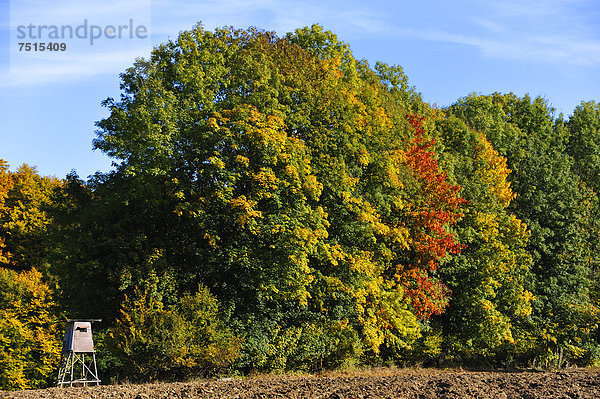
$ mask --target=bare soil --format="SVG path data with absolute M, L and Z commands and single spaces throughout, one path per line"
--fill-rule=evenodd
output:
M 162 398 L 368 398 L 413 398 L 417 399 L 464 398 L 492 398 L 497 399 L 520 398 L 546 398 L 550 399 L 569 398 L 600 398 L 600 369 L 575 369 L 547 372 L 525 371 L 509 372 L 497 371 L 491 372 L 452 370 L 415 369 L 378 369 L 369 371 L 301 376 L 262 376 L 240 379 L 208 380 L 194 382 L 111 385 L 102 386 L 8 392 L 0 391 L 0 398 L 28 399 L 33 398 L 61 399 L 68 398 L 130 398 L 139 399 Z

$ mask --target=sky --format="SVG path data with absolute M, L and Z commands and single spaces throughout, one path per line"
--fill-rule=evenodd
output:
M 429 103 L 444 107 L 471 93 L 487 94 L 498 92 L 544 97 L 560 113 L 568 116 L 581 101 L 600 100 L 600 2 L 596 0 L 444 0 L 346 1 L 212 0 L 201 1 L 165 0 L 78 0 L 0 0 L 0 156 L 14 169 L 24 163 L 35 166 L 42 175 L 62 177 L 74 169 L 82 178 L 110 170 L 112 161 L 101 152 L 92 150 L 92 141 L 96 136 L 95 122 L 109 115 L 100 103 L 108 97 L 119 98 L 119 74 L 131 66 L 137 57 L 148 57 L 152 48 L 201 22 L 208 31 L 225 25 L 243 29 L 253 26 L 283 35 L 298 28 L 319 24 L 349 44 L 356 58 L 368 60 L 371 65 L 378 61 L 401 66 L 410 81 Z M 29 49 L 18 43 L 53 43 L 53 51 Z M 57 48 L 63 42 L 65 49 Z

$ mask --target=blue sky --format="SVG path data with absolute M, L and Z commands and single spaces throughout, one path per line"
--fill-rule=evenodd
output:
M 254 26 L 284 34 L 297 28 L 317 23 L 337 34 L 338 38 L 349 43 L 356 57 L 366 59 L 373 64 L 378 60 L 402 66 L 410 81 L 429 103 L 445 106 L 472 92 L 487 94 L 497 91 L 545 97 L 558 111 L 568 115 L 581 101 L 600 100 L 600 3 L 596 0 L 508 0 L 500 1 L 472 0 L 436 1 L 410 0 L 359 2 L 351 0 L 341 1 L 215 0 L 206 1 L 132 0 L 126 1 L 0 0 L 0 156 L 14 168 L 23 163 L 37 166 L 41 174 L 63 177 L 74 168 L 82 177 L 110 169 L 111 161 L 101 153 L 92 151 L 92 140 L 95 136 L 94 122 L 108 115 L 99 103 L 107 97 L 119 97 L 119 74 L 132 64 L 136 57 L 146 57 L 152 47 L 176 36 L 199 21 L 208 29 L 226 25 L 242 28 Z M 85 20 L 105 29 L 132 21 L 147 28 L 145 37 L 115 39 L 100 38 L 91 46 L 88 39 L 52 40 L 67 43 L 66 52 L 18 52 L 18 42 L 37 40 L 17 37 L 19 25 L 78 26 Z

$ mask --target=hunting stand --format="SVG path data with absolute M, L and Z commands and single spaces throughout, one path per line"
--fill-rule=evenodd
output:
M 89 383 L 101 384 L 98 375 L 95 353 L 92 335 L 91 323 L 102 321 L 99 319 L 69 319 L 67 323 L 63 343 L 60 366 L 58 374 L 57 387 L 71 386 L 79 384 L 85 386 Z

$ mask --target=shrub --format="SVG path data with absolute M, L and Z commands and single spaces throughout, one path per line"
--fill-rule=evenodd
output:
M 218 300 L 204 287 L 200 287 L 196 293 L 184 295 L 178 305 L 165 308 L 160 300 L 150 294 L 148 288 L 141 292 L 138 288 L 132 298 L 126 298 L 122 306 L 119 318 L 107 337 L 107 346 L 120 363 L 122 375 L 132 380 L 143 380 L 161 378 L 176 379 L 218 372 L 228 366 L 238 355 L 241 340 L 232 333 L 223 323 L 219 317 Z

